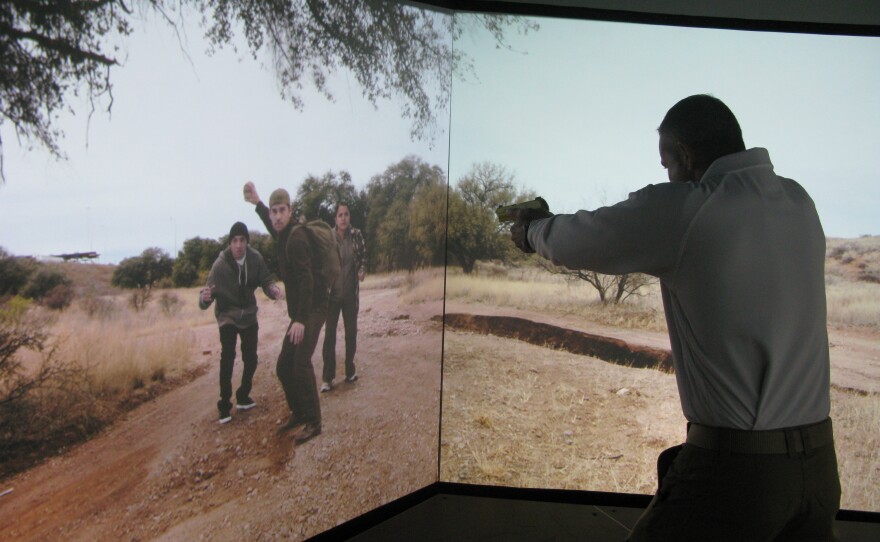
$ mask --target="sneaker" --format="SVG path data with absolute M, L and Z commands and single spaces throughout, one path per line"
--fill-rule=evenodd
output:
M 352 383 L 358 380 L 358 376 L 357 373 L 356 373 L 349 377 L 347 377 L 345 378 L 345 382 L 350 383 Z
M 243 400 L 237 400 L 236 408 L 241 411 L 245 411 L 253 408 L 256 406 L 256 402 L 249 397 L 248 397 Z
M 301 430 L 294 434 L 294 440 L 296 444 L 302 444 L 317 436 L 321 433 L 321 426 L 317 423 L 310 423 L 303 426 Z
M 324 381 L 326 382 L 323 382 L 321 387 L 320 390 L 322 392 L 328 392 L 332 390 L 332 381 L 330 382 Z
M 219 421 L 218 419 L 219 424 L 224 424 L 228 423 L 232 421 L 232 417 L 230 411 L 228 410 L 224 410 L 226 411 L 221 411 L 219 414 Z

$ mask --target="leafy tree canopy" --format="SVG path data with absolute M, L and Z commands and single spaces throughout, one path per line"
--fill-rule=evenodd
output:
M 164 250 L 154 247 L 145 249 L 140 256 L 126 258 L 121 261 L 114 271 L 111 280 L 111 285 L 127 289 L 139 289 L 150 290 L 156 282 L 172 275 L 174 261 Z
M 388 167 L 384 172 L 373 177 L 366 186 L 367 214 L 366 229 L 370 237 L 367 243 L 367 262 L 370 269 L 386 270 L 399 269 L 414 270 L 421 262 L 417 238 L 411 232 L 411 205 L 420 189 L 435 184 L 445 185 L 445 174 L 439 166 L 432 166 L 418 157 L 410 156 Z
M 519 192 L 514 184 L 514 175 L 501 165 L 490 163 L 480 163 L 472 166 L 471 170 L 459 180 L 455 189 L 450 193 L 449 204 L 448 250 L 450 255 L 456 259 L 466 274 L 472 272 L 477 260 L 497 259 L 507 262 L 522 258 L 509 239 L 508 233 L 498 222 L 494 212 L 497 206 L 530 199 L 536 197 L 532 191 Z
M 85 93 L 94 110 L 98 102 L 112 106 L 111 68 L 119 64 L 118 47 L 131 32 L 131 19 L 156 11 L 174 26 L 173 11 L 183 17 L 194 11 L 199 14 L 211 48 L 234 47 L 237 32 L 242 34 L 254 59 L 268 51 L 283 97 L 299 109 L 305 107 L 301 92 L 308 81 L 327 98 L 333 100 L 327 76 L 343 68 L 355 77 L 365 97 L 375 105 L 380 99 L 399 98 L 402 117 L 412 119 L 411 137 L 432 141 L 438 130 L 435 116 L 448 102 L 453 72 L 468 72 L 468 59 L 452 49 L 453 38 L 475 28 L 484 28 L 503 46 L 505 32 L 511 25 L 526 33 L 536 25 L 515 18 L 496 15 L 473 15 L 454 27 L 452 17 L 432 10 L 391 1 L 373 0 L 291 0 L 271 3 L 264 0 L 140 0 L 140 10 L 132 10 L 124 0 L 8 0 L 0 3 L 0 129 L 8 122 L 19 139 L 44 146 L 57 157 L 63 157 L 58 141 L 61 134 L 54 123 L 69 93 Z M 2 137 L 0 137 L 0 175 L 2 171 Z
M 365 195 L 357 191 L 353 184 L 351 176 L 346 170 L 335 173 L 330 171 L 319 177 L 309 176 L 299 186 L 295 200 L 292 204 L 294 212 L 302 215 L 309 219 L 319 218 L 331 225 L 335 225 L 335 214 L 337 205 L 341 203 L 348 203 L 351 216 L 351 222 L 354 227 L 362 228 L 364 223 L 366 210 Z

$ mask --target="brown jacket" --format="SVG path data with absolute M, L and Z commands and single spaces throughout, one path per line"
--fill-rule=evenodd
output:
M 293 220 L 279 233 L 272 228 L 268 207 L 261 201 L 256 208 L 257 213 L 276 242 L 276 251 L 279 269 L 278 273 L 285 286 L 288 315 L 292 321 L 306 324 L 309 314 L 317 312 L 325 315 L 327 308 L 329 287 L 320 270 L 320 263 L 317 258 L 313 258 L 312 244 L 306 229 Z

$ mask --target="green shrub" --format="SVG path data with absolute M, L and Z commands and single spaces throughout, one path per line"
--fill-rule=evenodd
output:
M 64 273 L 56 269 L 45 267 L 40 267 L 30 278 L 27 284 L 22 291 L 23 296 L 33 299 L 39 300 L 48 295 L 52 290 L 58 286 L 63 285 L 70 287 L 73 283 Z
M 0 296 L 11 295 L 16 295 L 24 288 L 33 270 L 35 262 L 31 258 L 16 257 L 8 253 L 2 248 L 0 248 Z

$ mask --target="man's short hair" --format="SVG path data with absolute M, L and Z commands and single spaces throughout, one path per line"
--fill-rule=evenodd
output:
M 694 152 L 697 168 L 706 169 L 715 160 L 723 156 L 745 150 L 741 129 L 736 118 L 730 109 L 721 100 L 709 95 L 701 94 L 688 97 L 678 102 L 669 110 L 658 128 L 659 134 L 670 136 L 687 146 Z
M 269 199 L 269 206 L 270 208 L 276 205 L 281 204 L 285 205 L 290 208 L 290 197 L 288 192 L 284 188 L 279 188 L 272 192 Z

